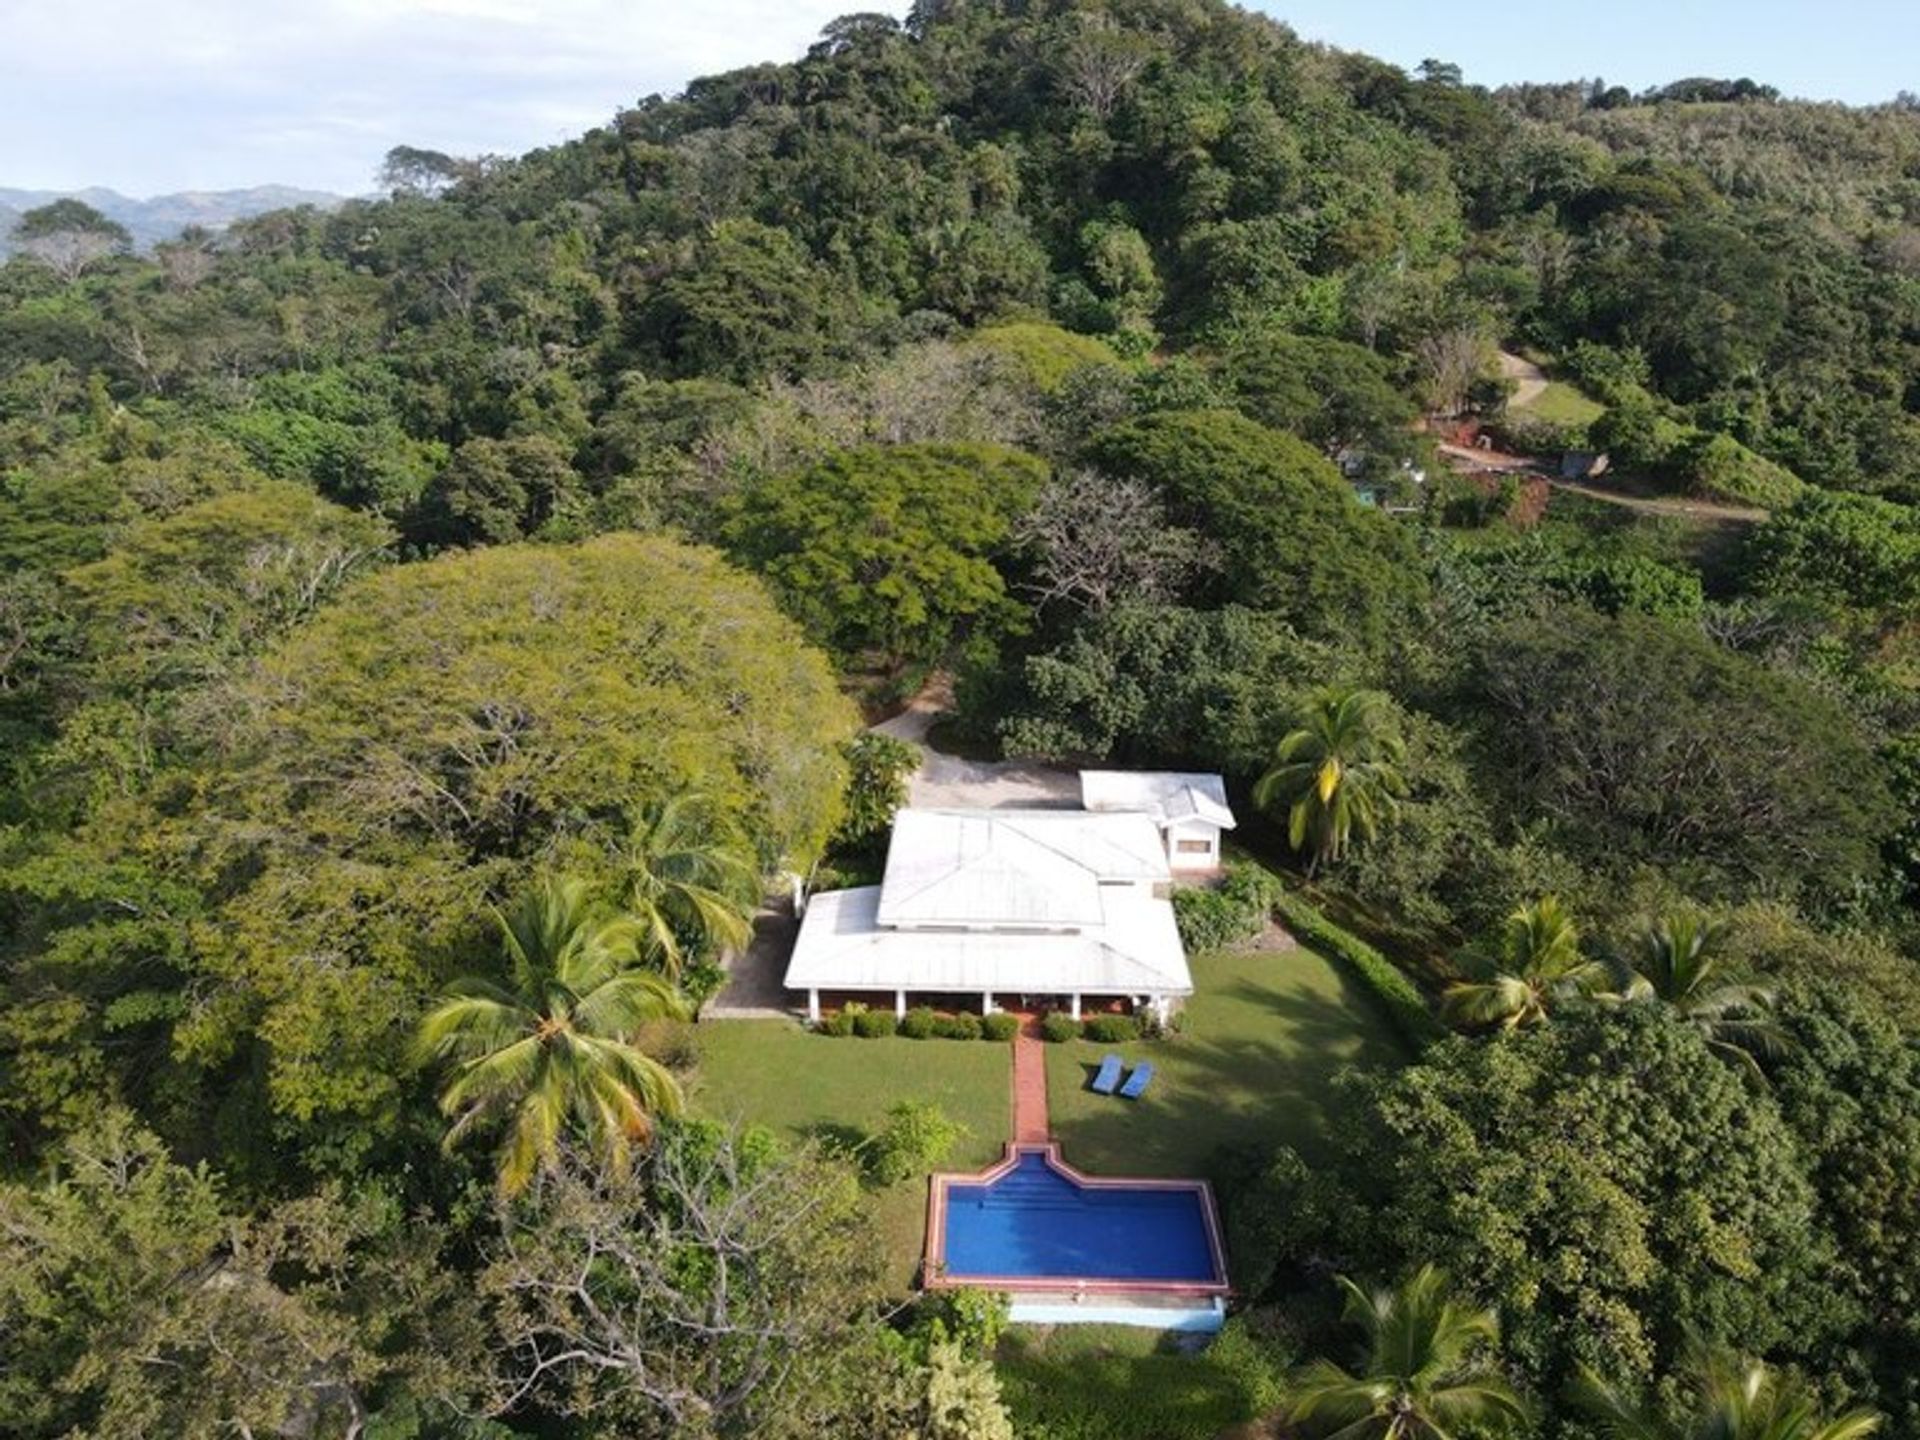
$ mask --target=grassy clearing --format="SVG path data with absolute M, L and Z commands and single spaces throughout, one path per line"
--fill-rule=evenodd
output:
M 1516 407 L 1519 413 L 1553 424 L 1584 427 L 1592 423 L 1605 413 L 1605 407 L 1572 385 L 1556 380 L 1548 383 L 1544 391 L 1523 407 Z
M 1313 1159 L 1340 1118 L 1331 1076 L 1348 1063 L 1399 1063 L 1405 1052 L 1369 995 L 1317 952 L 1249 950 L 1197 957 L 1187 1033 L 1172 1041 L 1107 1047 L 1078 1041 L 1046 1048 L 1052 1125 L 1071 1161 L 1096 1173 L 1203 1176 L 1216 1149 L 1225 1144 L 1286 1142 Z M 1008 1046 L 984 1042 L 824 1037 L 786 1021 L 714 1021 L 694 1028 L 698 1062 L 691 1086 L 693 1108 L 710 1117 L 759 1123 L 789 1137 L 855 1146 L 882 1123 L 888 1106 L 902 1099 L 931 1100 L 970 1131 L 948 1159 L 952 1168 L 973 1169 L 997 1159 L 1011 1130 L 1011 1070 Z M 896 1283 L 906 1289 L 923 1248 L 925 1185 L 919 1177 L 875 1194 L 875 1211 Z M 1086 1078 L 1108 1048 L 1135 1060 L 1151 1057 L 1159 1072 L 1147 1096 L 1137 1103 L 1086 1093 Z
M 1327 1138 L 1341 1119 L 1331 1077 L 1346 1064 L 1400 1064 L 1406 1052 L 1369 994 L 1325 957 L 1303 947 L 1282 951 L 1246 950 L 1194 957 L 1195 995 L 1189 1004 L 1186 1032 L 1170 1042 L 1107 1046 L 1078 1041 L 1048 1047 L 1048 1090 L 1052 1126 L 1070 1162 L 1095 1172 L 1179 1176 L 1205 1175 L 1214 1150 L 1223 1145 L 1282 1142 L 1293 1146 L 1310 1160 L 1324 1152 Z M 1157 1071 L 1147 1095 L 1138 1103 L 1094 1094 L 1085 1088 L 1101 1057 L 1111 1049 L 1132 1062 L 1150 1058 Z
M 998 1157 L 1011 1130 L 1010 1046 L 980 1041 L 834 1038 L 813 1034 L 792 1021 L 713 1021 L 694 1028 L 699 1059 L 691 1087 L 692 1105 L 702 1115 L 763 1125 L 787 1137 L 853 1146 L 880 1126 L 890 1105 L 908 1099 L 932 1101 L 971 1132 L 955 1146 L 948 1163 L 959 1169 L 978 1168 Z M 923 1247 L 926 1184 L 917 1178 L 876 1193 L 874 1203 L 892 1271 L 902 1291 L 910 1283 Z
M 1004 1395 L 1020 1433 L 1044 1433 L 1051 1440 L 1111 1440 L 1117 1436 L 1151 1436 L 1159 1440 L 1210 1440 L 1272 1409 L 1279 1397 L 1280 1358 L 1234 1325 L 1202 1353 L 1194 1354 L 1152 1331 L 1096 1325 L 1015 1331 L 1003 1342 L 995 1364 Z

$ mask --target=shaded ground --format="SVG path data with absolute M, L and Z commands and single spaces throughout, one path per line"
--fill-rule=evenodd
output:
M 1198 1355 L 1152 1331 L 1105 1325 L 1020 1328 L 1003 1339 L 995 1366 L 1018 1433 L 1114 1436 L 1152 1436 L 1156 1440 L 1217 1440 L 1228 1435 L 1261 1435 L 1276 1433 L 1256 1426 L 1238 1430 L 1258 1413 L 1271 1388 L 1259 1384 L 1260 1374 L 1229 1353 L 1202 1350 Z
M 1096 1173 L 1202 1177 L 1220 1145 L 1285 1142 L 1311 1160 L 1324 1151 L 1327 1137 L 1340 1121 L 1342 1101 L 1330 1081 L 1347 1064 L 1398 1064 L 1406 1058 L 1400 1043 L 1369 995 L 1312 949 L 1250 949 L 1193 958 L 1196 994 L 1189 1003 L 1186 1032 L 1170 1042 L 1110 1046 L 1078 1041 L 1047 1047 L 1051 1125 L 1069 1161 Z M 1157 1071 L 1146 1095 L 1136 1103 L 1093 1094 L 1085 1087 L 1103 1055 L 1115 1050 L 1129 1061 L 1151 1060 Z
M 784 898 L 767 906 L 755 917 L 754 938 L 746 951 L 723 961 L 729 979 L 702 1009 L 702 1020 L 780 1019 L 804 1012 L 804 997 L 784 989 L 783 979 L 799 927 L 790 901 Z

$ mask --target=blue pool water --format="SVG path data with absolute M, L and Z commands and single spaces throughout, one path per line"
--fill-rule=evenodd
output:
M 950 1278 L 991 1277 L 1218 1283 L 1202 1195 L 1197 1189 L 1082 1187 L 1052 1168 L 1042 1153 L 1026 1152 L 1009 1172 L 987 1184 L 949 1184 L 946 1193 L 944 1267 Z

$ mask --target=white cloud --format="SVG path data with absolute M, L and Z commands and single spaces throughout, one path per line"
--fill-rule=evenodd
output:
M 851 0 L 352 0 L 100 0 L 74 7 L 29 0 L 0 6 L 0 49 L 9 75 L 0 89 L 0 185 L 53 188 L 103 184 L 134 193 L 279 181 L 352 191 L 365 190 L 384 150 L 402 142 L 462 153 L 514 153 L 576 133 L 647 93 L 676 91 L 696 75 L 798 54 Z

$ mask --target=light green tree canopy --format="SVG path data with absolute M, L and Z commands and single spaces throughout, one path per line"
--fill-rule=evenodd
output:
M 407 1037 L 423 1005 L 470 962 L 486 906 L 551 859 L 610 885 L 622 871 L 633 815 L 648 799 L 697 788 L 718 815 L 750 837 L 756 867 L 817 856 L 839 819 L 846 771 L 841 746 L 856 724 L 826 665 L 756 583 L 710 552 L 662 539 L 622 534 L 575 547 L 506 547 L 399 567 L 362 580 L 267 652 L 212 710 L 204 759 L 177 785 L 194 803 L 102 817 L 91 842 L 112 857 L 124 847 L 210 899 L 187 940 L 197 1001 L 172 1023 L 173 1056 L 212 1078 L 249 1056 L 243 1079 L 222 1085 L 229 1105 L 283 1125 L 282 1144 L 324 1148 L 331 1164 L 356 1164 L 365 1147 L 394 1144 L 408 1090 Z M 114 919 L 61 911 L 50 924 L 96 929 Z

